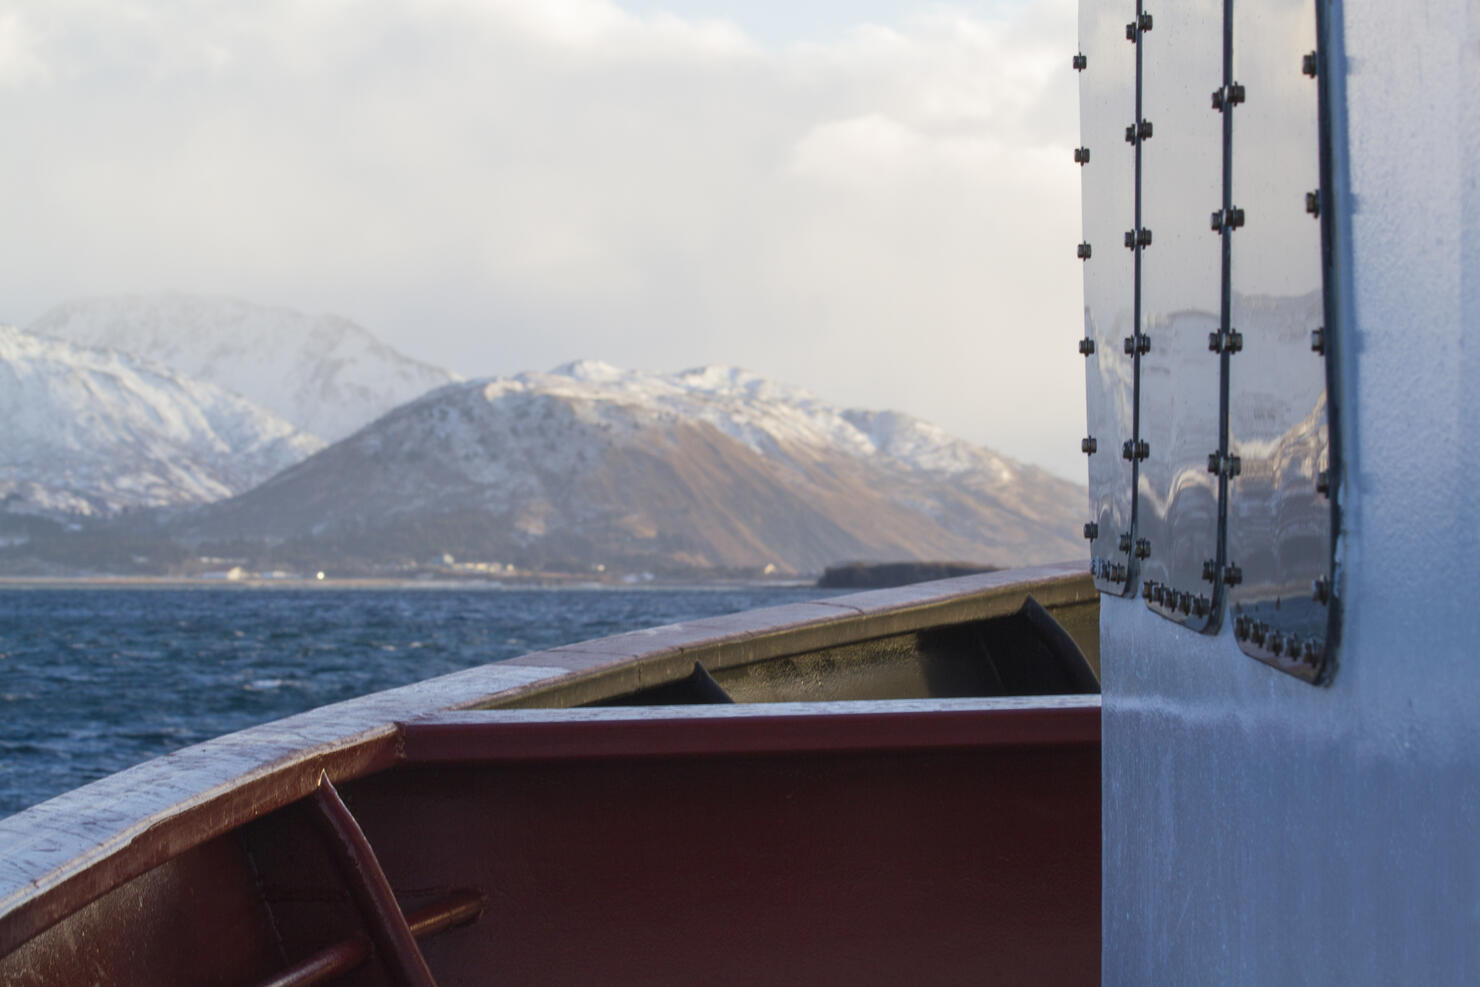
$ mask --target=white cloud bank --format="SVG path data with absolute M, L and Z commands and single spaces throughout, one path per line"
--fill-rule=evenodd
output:
M 541 369 L 578 356 L 659 370 L 710 362 L 736 363 L 853 405 L 902 408 L 1007 453 L 1082 478 L 1083 366 L 1073 347 L 1082 332 L 1077 171 L 1069 152 L 1077 143 L 1073 0 L 924 9 L 892 25 L 859 25 L 827 43 L 760 44 L 731 20 L 633 13 L 608 0 L 0 0 L 0 115 L 8 138 L 0 162 L 6 235 L 0 239 L 0 321 L 25 322 L 67 296 L 108 291 L 213 291 L 354 317 L 404 350 L 471 375 Z

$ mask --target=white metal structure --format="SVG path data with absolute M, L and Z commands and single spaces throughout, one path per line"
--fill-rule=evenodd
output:
M 1223 599 L 1209 633 L 1177 625 L 1147 603 L 1143 582 L 1102 596 L 1104 895 L 1104 981 L 1121 984 L 1226 983 L 1458 984 L 1480 982 L 1480 531 L 1475 520 L 1480 481 L 1480 177 L 1480 3 L 1475 0 L 1320 0 L 1320 70 L 1327 95 L 1330 166 L 1320 201 L 1328 219 L 1327 305 L 1334 462 L 1332 493 L 1338 511 L 1329 564 L 1335 614 L 1321 684 L 1312 684 L 1242 654 L 1231 603 Z M 1082 27 L 1113 7 L 1129 22 L 1144 10 L 1157 18 L 1141 45 L 1148 60 L 1162 25 L 1188 9 L 1215 18 L 1235 7 L 1234 71 L 1254 63 L 1250 51 L 1286 44 L 1280 3 L 1269 0 L 1181 0 L 1162 11 L 1153 0 L 1083 0 Z M 1245 328 L 1246 346 L 1232 361 L 1233 374 L 1253 372 L 1256 342 Z M 1174 140 L 1158 118 L 1147 156 Z M 1250 87 L 1240 113 L 1256 114 L 1264 92 Z M 1204 105 L 1218 80 L 1186 82 Z M 1144 262 L 1157 264 L 1162 229 Z M 1296 0 L 1314 22 L 1314 0 Z M 1259 7 L 1269 16 L 1236 20 Z

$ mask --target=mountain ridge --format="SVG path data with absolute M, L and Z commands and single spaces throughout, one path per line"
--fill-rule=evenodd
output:
M 354 322 L 336 315 L 309 315 L 293 309 L 264 306 L 227 297 L 173 293 L 94 296 L 70 300 L 49 310 L 27 328 L 31 333 L 87 346 L 116 348 L 234 392 L 270 410 L 302 430 L 330 442 L 343 438 L 383 413 L 438 386 L 462 379 L 452 372 L 405 356 Z
M 84 347 L 0 326 L 0 412 L 8 427 L 0 449 L 0 493 L 7 511 L 52 516 L 106 516 L 130 509 L 209 502 L 244 491 L 321 448 L 323 443 L 231 392 L 115 350 Z
M 579 361 L 554 370 L 447 385 L 399 408 L 243 495 L 190 512 L 173 529 L 189 542 L 294 545 L 303 556 L 358 553 L 365 558 L 475 557 L 527 567 L 573 568 L 593 564 L 667 571 L 712 568 L 813 572 L 841 559 L 961 558 L 992 564 L 1018 565 L 1070 557 L 1083 548 L 1073 534 L 1085 492 L 1066 480 L 948 436 L 934 426 L 900 413 L 839 409 L 804 392 L 733 368 L 708 367 L 671 374 L 645 373 Z
M 58 520 L 98 518 L 68 543 L 68 565 L 87 558 L 89 538 L 108 559 L 168 559 L 171 566 L 227 557 L 264 568 L 394 573 L 438 571 L 460 558 L 477 571 L 650 572 L 678 576 L 706 572 L 799 575 L 845 560 L 888 562 L 949 558 L 998 567 L 1051 561 L 1083 554 L 1077 531 L 1087 492 L 1041 468 L 1013 460 L 902 412 L 838 407 L 803 389 L 730 366 L 704 366 L 660 374 L 578 359 L 551 370 L 469 381 L 406 358 L 349 321 L 203 296 L 107 296 L 59 305 L 35 324 L 53 337 L 11 331 L 0 339 L 0 373 L 36 379 L 17 367 L 48 352 L 48 378 L 68 399 L 43 400 L 17 384 L 10 397 L 30 393 L 32 437 L 0 451 L 0 490 L 12 528 L 26 510 Z M 333 409 L 331 445 L 257 404 L 244 392 L 293 408 L 303 421 Z M 86 434 L 99 440 L 83 468 L 41 451 L 73 449 Z M 0 549 L 14 547 L 47 534 L 32 525 L 13 537 L 0 531 Z M 389 405 L 394 395 L 425 384 L 412 398 Z M 78 337 L 113 348 L 84 347 L 61 337 Z

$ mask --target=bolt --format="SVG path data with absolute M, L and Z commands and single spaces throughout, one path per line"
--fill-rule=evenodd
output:
M 1321 604 L 1327 604 L 1331 596 L 1331 588 L 1329 579 L 1326 577 L 1320 577 L 1312 581 L 1312 598 L 1317 602 Z
M 1306 211 L 1314 217 L 1319 217 L 1321 206 L 1320 190 L 1315 190 L 1305 194 Z
M 1148 32 L 1152 30 L 1153 25 L 1152 14 L 1144 12 L 1139 16 L 1139 27 L 1142 32 Z
M 1090 160 L 1090 150 L 1086 147 L 1074 148 L 1073 157 L 1075 162 L 1082 165 L 1087 164 Z
M 1233 564 L 1228 564 L 1224 570 L 1224 584 L 1231 587 L 1239 585 L 1242 581 L 1242 572 L 1240 567 Z
M 1318 494 L 1326 497 L 1330 497 L 1330 478 L 1329 471 L 1323 470 L 1318 473 L 1316 484 L 1316 489 Z
M 1244 226 L 1245 218 L 1243 208 L 1234 207 L 1227 210 L 1214 211 L 1211 215 L 1210 227 L 1214 231 L 1221 231 L 1225 229 L 1236 229 Z
M 1091 245 L 1087 242 L 1083 242 L 1078 245 L 1077 250 L 1077 255 L 1079 259 L 1084 260 L 1090 259 L 1091 255 Z
M 1135 550 L 1135 556 L 1139 559 L 1145 559 L 1150 557 L 1151 553 L 1151 548 L 1149 539 L 1137 539 Z
M 1245 616 L 1241 615 L 1235 619 L 1234 628 L 1235 637 L 1240 641 L 1244 641 L 1248 640 L 1250 632 L 1250 620 Z
M 1203 562 L 1202 571 L 1202 580 L 1213 583 L 1216 579 L 1217 567 L 1216 560 L 1212 559 L 1208 559 Z
M 1318 73 L 1318 57 L 1317 52 L 1313 51 L 1302 56 L 1302 71 L 1304 75 L 1314 78 Z
M 1094 454 L 1097 450 L 1097 441 L 1093 436 L 1082 439 L 1081 446 L 1082 453 L 1089 455 Z
M 1074 70 L 1079 71 L 1084 71 L 1087 67 L 1087 55 L 1080 53 L 1073 56 L 1071 64 Z
M 1312 331 L 1310 337 L 1312 351 L 1321 355 L 1325 355 L 1326 349 L 1324 327 L 1320 327 Z
M 1118 551 L 1122 553 L 1129 553 L 1131 549 L 1131 537 L 1129 533 L 1121 533 L 1117 542 Z
M 1209 350 L 1218 353 L 1236 353 L 1242 351 L 1242 335 L 1235 330 L 1220 330 L 1209 334 Z
M 1098 538 L 1099 532 L 1099 528 L 1096 522 L 1084 523 L 1083 530 L 1084 539 L 1093 541 Z
M 1245 101 L 1245 88 L 1240 84 L 1234 83 L 1227 87 L 1213 91 L 1211 95 L 1211 105 L 1214 110 L 1222 112 Z
M 1208 454 L 1207 465 L 1207 472 L 1230 478 L 1240 475 L 1241 471 L 1241 458 L 1234 455 L 1224 455 L 1221 451 Z
M 1087 356 L 1092 355 L 1095 351 L 1095 341 L 1091 338 L 1087 337 L 1080 340 L 1078 346 L 1078 350 L 1081 355 Z

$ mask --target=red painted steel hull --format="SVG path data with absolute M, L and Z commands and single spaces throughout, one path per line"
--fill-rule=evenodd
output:
M 939 746 L 879 744 L 879 717 L 842 717 L 818 726 L 838 747 L 752 753 L 663 753 L 612 758 L 587 754 L 506 762 L 496 771 L 464 763 L 433 765 L 358 783 L 352 801 L 388 871 L 408 886 L 447 887 L 475 872 L 491 894 L 480 927 L 427 943 L 426 956 L 443 983 L 480 983 L 483 970 L 515 983 L 1006 983 L 1091 984 L 1100 981 L 1098 709 L 1006 713 L 1012 724 L 991 723 L 994 714 L 961 714 L 961 736 Z M 673 744 L 684 747 L 691 724 L 667 722 Z M 411 731 L 406 750 L 414 761 L 431 742 Z M 1045 742 L 1043 719 L 1058 716 L 1060 736 Z M 734 725 L 709 722 L 717 737 L 723 740 Z
M 509 705 L 542 680 L 588 690 L 593 665 L 617 681 L 684 664 L 666 651 L 638 659 L 639 671 L 608 661 L 614 644 L 594 643 L 545 660 L 538 656 L 311 713 L 166 757 L 0 823 L 0 984 L 35 984 L 748 983 L 1097 983 L 1100 958 L 1100 777 L 1098 696 L 1062 696 L 785 703 L 714 706 L 456 710 L 460 704 Z M 709 625 L 693 629 L 706 653 L 752 660 L 762 647 L 788 655 L 787 633 L 838 640 L 931 625 L 933 607 L 953 623 L 1013 606 L 1027 588 L 1079 607 L 1080 582 L 1045 571 L 956 582 L 956 589 L 861 596 L 850 606 L 760 634 L 725 617 L 732 653 Z

